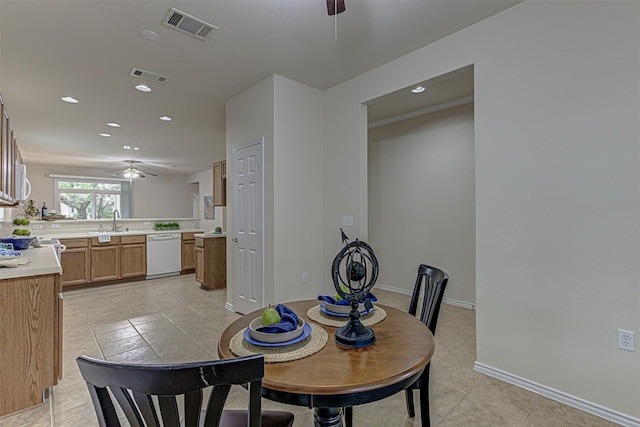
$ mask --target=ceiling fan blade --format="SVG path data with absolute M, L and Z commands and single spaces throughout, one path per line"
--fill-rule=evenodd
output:
M 144 178 L 147 176 L 159 176 L 152 172 L 144 171 L 135 166 L 137 164 L 142 164 L 142 162 L 131 160 L 125 160 L 124 163 L 128 165 L 123 168 L 116 170 L 105 170 L 104 173 L 110 173 L 114 177 L 122 177 L 130 179 Z
M 329 16 L 333 16 L 340 13 L 344 12 L 346 10 L 345 1 L 346 0 L 326 0 L 328 13 Z

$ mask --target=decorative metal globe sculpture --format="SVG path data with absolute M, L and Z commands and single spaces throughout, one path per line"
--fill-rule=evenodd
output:
M 349 314 L 350 320 L 346 325 L 337 329 L 335 335 L 335 341 L 342 345 L 352 347 L 365 347 L 375 343 L 375 334 L 373 330 L 363 325 L 360 321 L 359 302 L 364 301 L 366 310 L 371 310 L 373 306 L 367 295 L 376 282 L 378 274 L 378 262 L 372 249 L 367 243 L 357 240 L 347 243 L 348 238 L 341 229 L 342 240 L 345 245 L 336 256 L 332 265 L 332 277 L 336 291 L 341 298 L 351 303 L 351 310 Z

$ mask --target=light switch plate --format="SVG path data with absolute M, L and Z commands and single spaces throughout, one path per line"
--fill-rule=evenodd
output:
M 341 221 L 341 225 L 344 227 L 352 227 L 353 225 L 353 216 L 342 216 Z

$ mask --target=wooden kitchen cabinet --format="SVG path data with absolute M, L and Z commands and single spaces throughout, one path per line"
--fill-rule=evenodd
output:
M 134 235 L 132 236 L 120 236 L 120 278 L 131 278 L 135 277 L 146 276 L 146 235 Z
M 43 403 L 43 390 L 57 384 L 62 375 L 62 304 L 60 278 L 60 274 L 48 274 L 0 280 L 0 299 L 2 306 L 0 313 L 0 375 L 0 417 L 11 413 L 29 408 Z
M 202 237 L 195 237 L 196 262 L 195 277 L 203 289 L 210 290 L 226 287 L 226 236 L 204 238 Z
M 90 259 L 89 238 L 80 238 L 78 239 L 60 239 L 61 244 L 65 245 L 66 249 L 61 254 L 62 277 L 61 281 L 63 288 L 71 287 L 77 285 L 84 285 L 90 283 L 91 278 L 90 273 Z
M 181 233 L 181 245 L 182 243 L 181 252 L 181 270 L 182 274 L 194 272 L 196 264 L 195 241 L 194 233 L 188 232 L 190 233 Z
M 213 164 L 213 206 L 226 206 L 226 161 L 222 161 Z
M 196 264 L 195 271 L 195 280 L 200 283 L 202 288 L 204 281 L 204 244 L 200 247 L 196 246 L 195 251 L 195 260 Z
M 14 205 L 18 204 L 16 186 L 16 168 L 15 164 L 22 161 L 18 145 L 16 136 L 10 122 L 6 107 L 0 94 L 0 204 L 9 205 Z
M 10 177 L 11 149 L 10 150 L 11 144 L 12 132 L 8 115 L 6 108 L 3 102 L 0 102 L 0 198 L 4 204 L 11 204 L 13 197 L 10 193 L 9 182 Z
M 91 283 L 98 282 L 116 280 L 120 278 L 120 237 L 113 237 L 112 235 L 110 242 L 99 243 L 98 238 L 92 238 L 90 245 L 90 261 L 91 269 L 90 279 Z

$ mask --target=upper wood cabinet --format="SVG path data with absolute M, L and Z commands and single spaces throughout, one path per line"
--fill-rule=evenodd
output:
M 19 202 L 16 199 L 16 191 L 15 178 L 16 170 L 15 163 L 20 162 L 21 157 L 17 142 L 16 136 L 11 126 L 6 107 L 0 94 L 0 204 L 5 205 L 15 205 Z
M 222 161 L 213 164 L 213 206 L 226 206 L 226 161 Z

